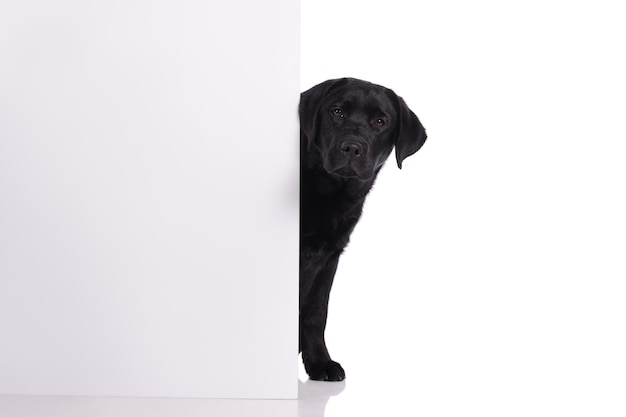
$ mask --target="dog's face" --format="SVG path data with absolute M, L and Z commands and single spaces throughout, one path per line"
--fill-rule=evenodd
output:
M 301 133 L 307 152 L 317 154 L 324 169 L 332 175 L 366 181 L 372 179 L 384 163 L 395 146 L 398 165 L 400 168 L 403 159 L 416 152 L 426 140 L 426 133 L 418 118 L 393 91 L 384 87 L 355 79 L 340 79 L 327 81 L 303 93 L 300 106 Z

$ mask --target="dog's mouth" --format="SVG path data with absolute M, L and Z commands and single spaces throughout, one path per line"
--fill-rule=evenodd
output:
M 358 178 L 359 176 L 357 173 L 353 168 L 348 165 L 345 166 L 334 171 L 332 172 L 335 174 L 342 177 L 349 178 Z
M 346 160 L 346 158 L 342 158 L 343 155 L 330 155 L 323 163 L 324 169 L 330 174 L 337 177 L 348 179 L 357 179 L 361 181 L 365 181 L 370 180 L 373 176 L 373 172 L 366 160 Z
M 336 175 L 343 178 L 352 179 L 357 179 L 360 181 L 367 181 L 371 179 L 372 175 L 366 172 L 358 172 L 348 165 L 343 167 L 332 171 L 332 174 Z

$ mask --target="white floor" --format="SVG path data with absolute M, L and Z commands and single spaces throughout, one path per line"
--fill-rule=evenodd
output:
M 5 417 L 240 417 L 323 417 L 372 416 L 571 416 L 623 416 L 626 411 L 626 396 L 623 390 L 623 376 L 613 379 L 595 379 L 577 369 L 561 375 L 542 374 L 532 375 L 533 367 L 478 362 L 458 366 L 465 357 L 451 358 L 447 366 L 439 361 L 446 355 L 431 357 L 433 366 L 425 365 L 426 358 L 418 358 L 409 364 L 410 358 L 392 356 L 365 369 L 365 361 L 357 360 L 354 367 L 348 368 L 348 380 L 338 383 L 327 383 L 307 380 L 301 369 L 299 388 L 299 400 L 228 400 L 52 397 L 0 396 L 0 416 Z M 421 367 L 422 374 L 411 374 Z M 606 370 L 604 376 L 609 376 L 612 370 Z M 407 366 L 400 366 L 404 360 Z

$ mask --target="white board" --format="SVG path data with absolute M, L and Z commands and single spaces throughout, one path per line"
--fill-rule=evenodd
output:
M 299 97 L 299 3 L 289 0 L 220 2 L 214 1 L 77 0 L 1 2 L 0 8 L 0 394 L 202 397 L 225 398 L 295 398 L 297 394 L 298 140 L 297 104 Z

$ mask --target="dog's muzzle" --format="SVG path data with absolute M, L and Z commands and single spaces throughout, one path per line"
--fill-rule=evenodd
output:
M 357 138 L 347 137 L 337 142 L 333 151 L 329 155 L 327 169 L 337 175 L 344 177 L 351 178 L 368 179 L 372 173 L 371 164 L 368 160 L 368 148 L 367 144 Z

